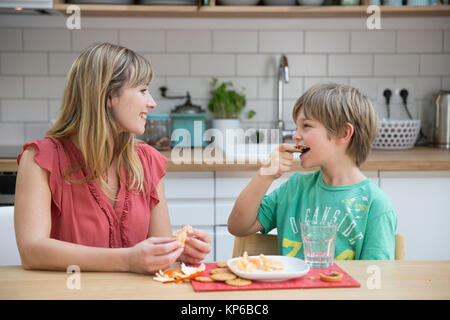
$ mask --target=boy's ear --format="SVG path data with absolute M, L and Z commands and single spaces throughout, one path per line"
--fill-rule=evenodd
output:
M 339 134 L 336 141 L 338 145 L 348 144 L 350 141 L 354 133 L 354 129 L 353 125 L 348 122 L 347 122 L 344 127 Z

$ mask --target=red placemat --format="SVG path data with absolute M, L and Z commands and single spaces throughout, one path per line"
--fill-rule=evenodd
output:
M 307 274 L 301 277 L 285 281 L 273 282 L 252 281 L 250 285 L 241 287 L 231 286 L 222 282 L 200 282 L 192 279 L 191 282 L 195 291 L 223 291 L 246 290 L 258 290 L 281 289 L 315 288 L 327 288 L 350 287 L 360 287 L 360 283 L 353 278 L 338 266 L 335 263 L 332 267 L 326 268 L 311 268 Z M 329 273 L 332 271 L 336 271 L 343 274 L 343 279 L 339 282 L 327 282 L 320 280 L 319 273 Z M 217 263 L 205 263 L 206 269 L 200 276 L 210 276 L 210 270 L 217 268 Z

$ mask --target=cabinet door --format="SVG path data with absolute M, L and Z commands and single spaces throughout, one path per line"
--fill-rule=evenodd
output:
M 0 266 L 7 265 L 20 265 L 21 263 L 20 255 L 17 247 L 14 228 L 14 206 L 5 206 L 0 208 Z
M 165 188 L 168 208 L 173 231 L 178 230 L 184 224 L 189 224 L 193 227 L 207 231 L 210 235 L 212 241 L 210 254 L 208 254 L 204 261 L 215 261 L 214 208 L 214 172 L 168 172 L 165 178 Z
M 186 224 L 202 226 L 208 226 L 212 227 L 214 224 L 214 174 L 211 172 L 169 172 L 165 179 L 165 186 L 167 202 L 172 225 L 179 225 Z
M 380 181 L 381 187 L 391 199 L 396 210 L 398 221 L 398 233 L 404 234 L 406 243 L 405 254 L 406 259 L 419 260 L 446 260 L 450 259 L 450 234 L 448 231 L 450 223 L 450 211 L 448 201 L 450 193 L 450 171 L 435 171 L 419 172 L 415 171 L 413 172 L 380 172 Z
M 226 226 L 215 226 L 216 244 L 216 261 L 226 261 L 232 257 L 233 248 L 234 244 L 234 236 L 229 233 Z

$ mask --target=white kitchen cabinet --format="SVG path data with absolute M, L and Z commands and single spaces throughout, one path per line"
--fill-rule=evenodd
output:
M 165 178 L 165 188 L 170 217 L 172 225 L 179 225 L 186 224 L 202 226 L 214 226 L 214 172 L 168 172 Z
M 227 229 L 227 226 L 216 226 L 215 228 L 216 242 L 216 260 L 219 261 L 226 261 L 231 258 L 232 258 L 233 247 L 234 243 L 234 236 L 229 233 Z
M 215 257 L 214 210 L 214 172 L 168 172 L 165 177 L 165 189 L 170 218 L 173 231 L 177 230 L 184 224 L 189 224 L 193 227 L 207 231 L 210 235 L 212 240 L 211 251 L 205 259 L 205 261 L 214 261 Z
M 449 197 L 450 197 L 450 171 L 429 171 L 423 172 L 413 171 L 391 172 L 380 171 L 380 181 L 381 187 L 390 198 L 396 210 L 398 218 L 398 233 L 405 235 L 406 247 L 405 258 L 413 260 L 446 260 L 450 259 L 450 235 L 449 231 L 450 221 Z
M 14 206 L 5 206 L 0 208 L 0 266 L 5 265 L 20 265 L 21 263 L 20 255 L 17 247 L 15 235 L 14 224 Z

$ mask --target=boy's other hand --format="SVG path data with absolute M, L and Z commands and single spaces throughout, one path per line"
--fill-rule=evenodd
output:
M 293 152 L 298 152 L 294 145 L 286 144 L 281 144 L 278 148 L 273 151 L 268 160 L 259 170 L 259 174 L 266 176 L 276 179 L 280 177 L 284 173 L 291 171 L 293 166 Z

